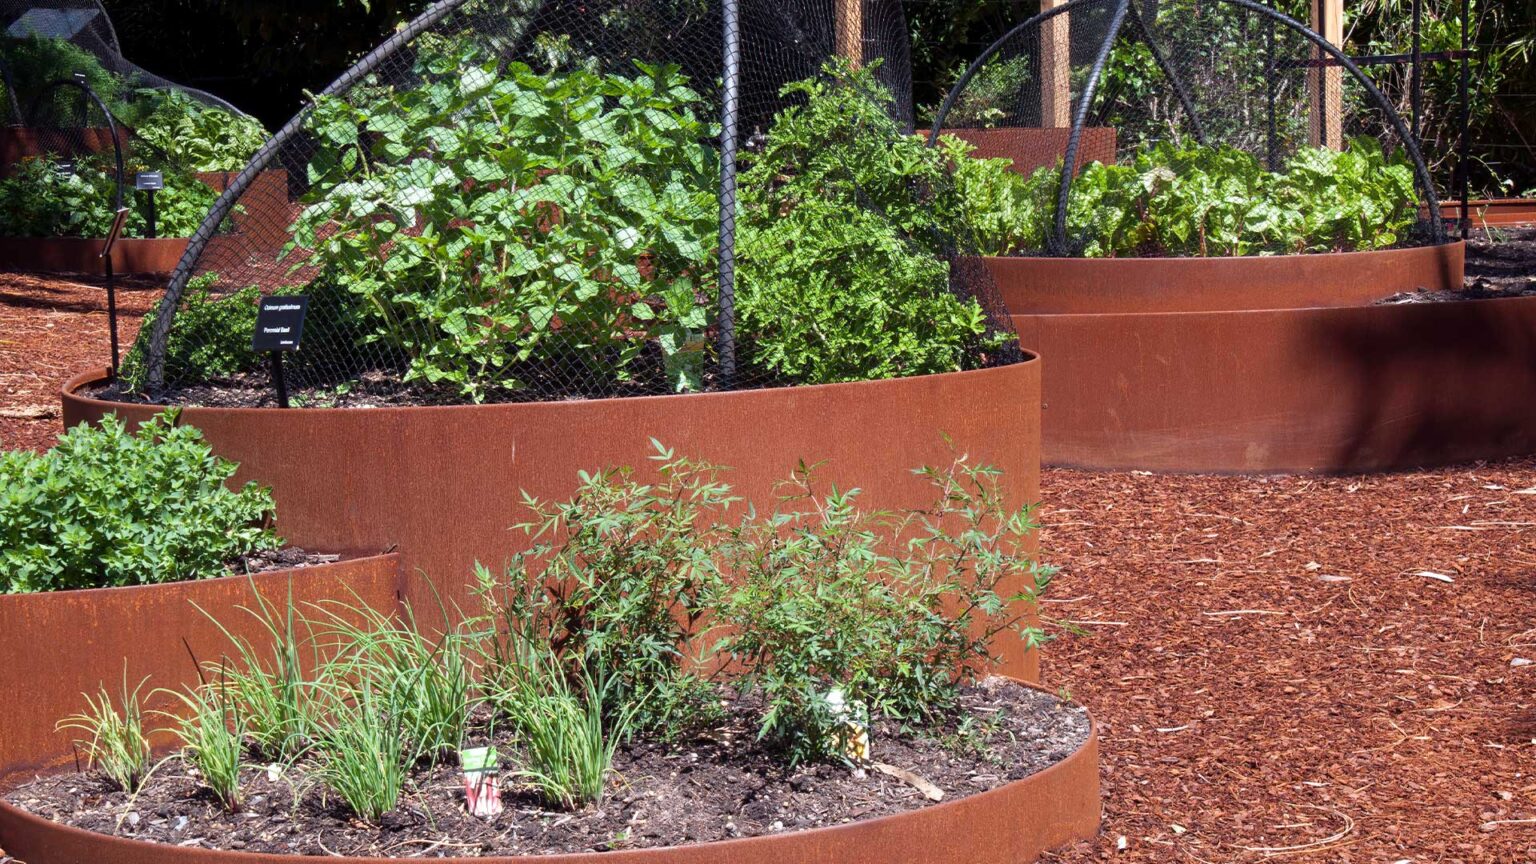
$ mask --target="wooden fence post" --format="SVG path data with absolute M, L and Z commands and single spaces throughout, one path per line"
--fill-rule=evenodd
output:
M 1312 146 L 1324 146 L 1342 150 L 1342 68 L 1334 65 L 1312 67 L 1308 73 L 1308 83 L 1310 107 L 1309 142 Z M 1312 0 L 1311 27 L 1336 48 L 1343 43 L 1342 0 Z M 1311 59 L 1322 61 L 1330 59 L 1321 49 L 1314 46 Z

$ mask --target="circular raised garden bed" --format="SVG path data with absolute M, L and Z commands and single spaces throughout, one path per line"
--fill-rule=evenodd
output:
M 1048 464 L 1096 468 L 1215 472 L 1326 472 L 1381 471 L 1517 455 L 1536 451 L 1536 407 L 1515 395 L 1536 388 L 1536 297 L 1382 305 L 1379 301 L 1403 292 L 1461 290 L 1463 254 L 1461 243 L 1444 246 L 1350 254 L 1260 258 L 1120 260 L 988 259 L 1025 347 L 1049 358 L 1043 385 L 1043 460 Z
M 449 603 L 466 601 L 476 562 L 496 570 L 528 541 L 509 527 L 527 520 L 522 491 L 547 500 L 564 500 L 575 490 L 579 472 L 621 465 L 645 471 L 657 441 L 681 455 L 725 465 L 736 495 L 762 509 L 772 509 L 777 489 L 799 462 L 816 463 L 818 484 L 861 488 L 864 507 L 895 510 L 929 504 L 929 485 L 909 470 L 924 465 L 946 465 L 959 453 L 1004 470 L 1012 506 L 1039 500 L 1040 362 L 1032 357 L 1027 362 L 982 370 L 870 382 L 673 396 L 469 406 L 348 409 L 186 408 L 181 421 L 200 428 L 216 454 L 240 463 L 238 482 L 254 480 L 271 487 L 283 518 L 284 538 L 307 549 L 398 549 L 409 574 L 425 573 L 431 581 L 412 579 L 411 599 L 432 604 L 431 586 Z M 79 376 L 63 387 L 63 418 L 67 427 L 115 412 L 126 420 L 146 421 L 157 407 L 97 400 L 82 392 L 105 376 L 98 372 Z M 1037 681 L 1037 659 L 1016 641 L 999 646 L 1002 673 Z
M 6 708 L 0 716 L 0 784 L 28 774 L 75 764 L 76 755 L 70 742 L 79 734 L 55 729 L 56 722 L 84 708 L 84 695 L 105 686 L 116 698 L 125 676 L 130 689 L 148 675 L 147 689 L 195 684 L 198 662 L 216 659 L 231 646 L 215 619 L 239 636 L 255 639 L 260 625 L 253 617 L 237 613 L 236 608 L 255 604 L 255 592 L 281 607 L 291 595 L 296 604 L 343 597 L 385 612 L 398 604 L 402 571 L 398 556 L 389 554 L 243 576 L 139 586 L 0 595 L 0 693 L 6 694 Z M 13 854 L 17 851 L 6 828 L 0 826 L 0 842 Z M 162 699 L 150 707 L 170 707 Z
M 572 854 L 444 859 L 559 864 L 602 861 L 656 864 L 663 862 L 817 862 L 878 861 L 888 864 L 1008 864 L 1033 861 L 1043 852 L 1097 834 L 1100 816 L 1097 739 L 1091 723 L 1083 744 L 1056 764 L 997 788 L 920 809 L 834 826 L 683 846 Z M 164 844 L 94 833 L 54 822 L 0 802 L 0 832 L 8 852 L 32 864 L 72 864 L 83 861 L 112 861 L 121 864 L 193 864 L 197 862 L 288 862 L 294 855 L 241 853 Z M 336 861 L 375 862 L 390 859 L 337 857 Z
M 69 237 L 0 237 L 0 270 L 42 273 L 103 273 L 104 267 L 101 254 L 105 239 Z M 286 171 L 268 170 L 258 175 L 246 192 L 239 209 L 229 217 L 232 227 L 237 233 L 262 224 L 289 224 L 295 207 L 288 200 Z M 188 245 L 188 238 L 163 237 L 159 238 L 123 238 L 118 240 L 113 249 L 113 271 L 118 275 L 164 274 L 173 271 L 185 253 Z M 224 192 L 236 176 L 235 172 L 204 172 L 197 178 L 217 192 Z M 220 246 L 228 244 L 229 235 L 219 235 L 209 242 L 216 255 Z

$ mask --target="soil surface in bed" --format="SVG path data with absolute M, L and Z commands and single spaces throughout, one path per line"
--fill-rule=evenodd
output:
M 1430 302 L 1445 302 L 1473 299 L 1494 299 L 1536 295 L 1536 228 L 1492 228 L 1473 231 L 1468 239 L 1465 254 L 1465 282 L 1463 291 L 1423 291 L 1399 293 L 1380 302 L 1386 304 Z
M 68 774 L 41 779 L 12 791 L 5 799 L 31 812 L 94 831 L 165 844 L 287 854 L 428 857 L 561 853 L 677 845 L 811 829 L 904 812 L 932 805 L 913 785 L 872 768 L 860 771 L 827 764 L 792 769 L 756 742 L 755 714 L 748 705 L 732 704 L 725 724 L 697 738 L 671 746 L 640 741 L 618 753 L 604 802 L 571 813 L 543 809 L 532 790 L 519 785 L 512 771 L 521 763 L 519 751 L 499 733 L 505 811 L 494 819 L 473 818 L 465 812 L 462 782 L 455 767 L 420 765 L 412 773 L 400 806 L 374 827 L 358 822 L 334 795 L 326 796 L 300 767 L 281 775 L 250 767 L 242 775 L 246 806 L 230 815 L 202 790 L 190 766 L 178 760 L 166 763 L 132 801 L 95 774 Z M 876 722 L 872 737 L 872 759 L 912 773 L 944 790 L 946 801 L 993 789 L 1059 762 L 1084 745 L 1090 726 L 1084 710 L 1008 680 L 993 678 L 965 690 L 960 716 L 974 718 L 921 736 L 902 732 L 894 723 Z

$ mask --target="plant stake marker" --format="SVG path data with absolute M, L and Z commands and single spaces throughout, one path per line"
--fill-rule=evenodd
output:
M 490 819 L 503 811 L 500 795 L 497 755 L 494 746 L 460 750 L 459 755 L 468 812 L 474 816 Z
M 260 299 L 252 343 L 253 352 L 270 352 L 272 381 L 280 407 L 286 408 L 290 407 L 281 359 L 283 352 L 299 351 L 308 299 L 304 296 L 267 296 Z

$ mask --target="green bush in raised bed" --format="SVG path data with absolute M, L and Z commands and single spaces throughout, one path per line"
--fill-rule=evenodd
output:
M 184 581 L 225 575 L 228 563 L 254 551 L 278 547 L 281 543 L 271 527 L 275 506 L 269 491 L 252 483 L 235 492 L 225 486 L 238 466 L 214 456 L 196 428 L 176 425 L 176 411 L 166 411 L 132 433 L 112 414 L 98 428 L 83 424 L 67 431 L 47 453 L 13 451 L 0 454 L 0 592 L 15 593 Z
M 890 115 L 891 95 L 868 68 L 858 69 L 839 59 L 828 64 L 823 75 L 787 86 L 783 95 L 803 97 L 804 104 L 787 108 L 774 119 L 761 152 L 743 154 L 737 308 L 752 360 L 791 382 L 813 384 L 960 371 L 977 352 L 1008 338 L 989 332 L 987 317 L 978 301 L 952 289 L 949 259 L 968 230 L 961 193 L 949 175 L 955 145 L 930 149 L 920 138 L 904 134 Z M 972 169 L 1003 173 L 995 164 Z
M 117 179 L 111 153 L 97 153 L 68 167 L 55 157 L 28 157 L 16 166 L 11 175 L 0 181 L 0 237 L 72 237 L 103 238 L 109 233 L 115 211 Z M 163 237 L 186 237 L 194 232 L 219 195 L 213 189 L 186 173 L 166 173 L 164 189 L 156 193 L 157 235 Z M 124 237 L 145 237 L 148 225 L 148 198 L 133 193 L 132 167 L 128 167 L 124 203 L 133 206 L 123 230 Z

